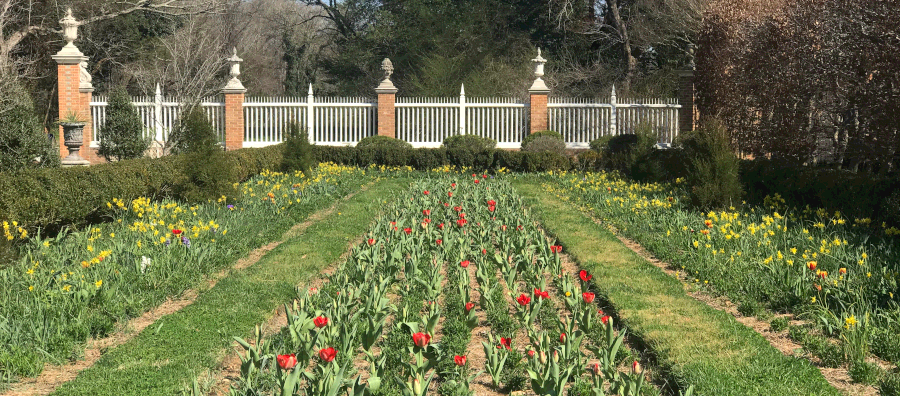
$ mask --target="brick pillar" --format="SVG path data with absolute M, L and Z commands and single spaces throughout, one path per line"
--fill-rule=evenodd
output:
M 225 147 L 227 151 L 237 150 L 243 147 L 244 135 L 244 111 L 243 107 L 244 101 L 244 92 L 227 92 L 223 90 L 225 101 Z
M 692 131 L 698 126 L 699 118 L 699 112 L 697 105 L 694 75 L 694 70 L 679 70 L 679 83 L 678 87 L 679 103 L 682 107 L 679 112 L 679 133 Z
M 73 45 L 64 47 L 60 52 L 52 57 L 58 64 L 58 118 L 61 120 L 73 114 L 81 121 L 86 123 L 83 130 L 82 143 L 79 153 L 85 161 L 68 163 L 63 165 L 85 165 L 100 162 L 94 153 L 89 147 L 92 139 L 92 131 L 90 105 L 93 89 L 89 81 L 82 78 L 81 62 L 86 62 L 87 58 Z M 65 146 L 62 125 L 57 132 L 61 158 L 66 158 L 70 153 Z
M 379 136 L 386 136 L 394 138 L 396 137 L 396 133 L 395 102 L 397 89 L 387 90 L 376 89 L 378 96 L 378 114 L 377 118 L 378 128 L 377 132 Z
M 243 60 L 237 56 L 236 48 L 233 48 L 233 56 L 226 60 L 230 62 L 230 73 L 231 78 L 221 92 L 224 94 L 225 100 L 224 116 L 225 120 L 225 147 L 226 151 L 237 150 L 243 148 L 244 134 L 244 111 L 243 107 L 245 94 L 246 90 L 239 79 L 240 73 L 240 64 Z
M 549 129 L 548 122 L 548 100 L 549 90 L 545 91 L 536 91 L 532 90 L 530 93 L 530 106 L 529 110 L 530 116 L 530 133 L 533 133 Z

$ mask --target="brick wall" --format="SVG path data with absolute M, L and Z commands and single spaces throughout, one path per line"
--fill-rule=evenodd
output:
M 244 97 L 244 93 L 225 93 L 225 145 L 227 151 L 237 150 L 243 147 L 244 135 L 244 113 L 243 109 Z

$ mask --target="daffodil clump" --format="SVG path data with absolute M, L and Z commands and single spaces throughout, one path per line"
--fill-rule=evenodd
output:
M 900 232 L 884 224 L 873 224 L 871 219 L 849 219 L 840 213 L 808 208 L 797 210 L 786 207 L 784 198 L 776 195 L 767 198 L 761 207 L 741 203 L 723 210 L 700 212 L 688 207 L 688 195 L 682 179 L 670 184 L 629 182 L 610 173 L 556 173 L 547 176 L 546 189 L 602 219 L 617 230 L 637 240 L 658 256 L 677 266 L 679 276 L 691 283 L 706 285 L 726 294 L 736 301 L 759 303 L 773 309 L 812 314 L 830 322 L 832 327 L 848 331 L 858 327 L 856 318 L 868 315 L 874 325 L 888 326 L 889 318 L 900 317 L 898 289 L 900 282 L 900 252 L 897 240 L 891 236 Z
M 115 199 L 105 205 L 115 213 L 111 221 L 79 230 L 67 230 L 51 238 L 27 234 L 27 228 L 13 221 L 3 223 L 3 238 L 19 240 L 19 261 L 0 267 L 0 344 L 9 346 L 0 350 L 0 375 L 29 376 L 39 373 L 44 361 L 66 360 L 88 336 L 101 336 L 111 331 L 118 320 L 136 316 L 169 297 L 197 284 L 204 276 L 229 265 L 252 249 L 273 240 L 312 210 L 323 206 L 365 183 L 368 178 L 365 170 L 322 163 L 313 177 L 307 178 L 301 173 L 266 172 L 237 186 L 240 196 L 224 197 L 199 205 L 188 205 L 173 201 L 155 201 L 145 197 L 129 201 Z

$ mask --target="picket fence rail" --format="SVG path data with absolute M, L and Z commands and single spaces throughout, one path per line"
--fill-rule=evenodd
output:
M 463 85 L 459 97 L 397 97 L 395 105 L 396 138 L 409 142 L 415 147 L 439 147 L 445 138 L 457 134 L 473 134 L 494 139 L 498 148 L 517 149 L 529 130 L 529 106 L 523 99 L 506 97 L 466 97 Z M 374 99 L 361 97 L 316 97 L 310 85 L 307 97 L 247 97 L 243 103 L 244 119 L 244 147 L 262 147 L 280 143 L 284 138 L 290 123 L 295 122 L 307 131 L 311 142 L 321 145 L 353 145 L 363 138 L 377 134 L 377 103 Z M 604 136 L 633 133 L 643 124 L 657 134 L 659 143 L 671 143 L 678 134 L 678 113 L 682 106 L 674 99 L 647 99 L 633 98 L 617 100 L 614 87 L 609 97 L 587 98 L 569 98 L 551 97 L 547 106 L 549 129 L 562 133 L 568 148 L 588 148 L 591 141 Z M 145 125 L 145 135 L 160 143 L 166 141 L 183 107 L 177 99 L 164 97 L 158 87 L 154 97 L 134 97 L 133 101 Z M 220 98 L 207 98 L 201 104 L 220 137 L 224 142 L 224 101 Z M 106 120 L 107 99 L 101 96 L 94 96 L 90 104 L 94 128 L 92 146 L 97 146 L 100 132 Z

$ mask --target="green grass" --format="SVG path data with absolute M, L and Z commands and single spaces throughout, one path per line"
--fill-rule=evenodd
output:
M 396 192 L 406 190 L 406 179 L 381 180 L 365 191 L 338 202 L 333 212 L 308 227 L 303 233 L 293 236 L 246 270 L 234 273 L 223 279 L 213 288 L 201 294 L 193 304 L 152 324 L 132 340 L 106 353 L 96 364 L 56 390 L 53 395 L 172 395 L 184 389 L 202 372 L 216 367 L 235 334 L 247 334 L 254 325 L 266 321 L 276 307 L 296 296 L 295 286 L 313 278 L 346 251 L 351 240 L 365 231 L 385 200 Z
M 537 179 L 517 179 L 512 183 L 532 204 L 533 211 L 548 230 L 561 240 L 565 250 L 585 269 L 594 275 L 593 282 L 602 295 L 615 309 L 623 325 L 648 345 L 663 370 L 682 387 L 693 384 L 698 395 L 841 395 L 839 391 L 829 385 L 817 369 L 805 360 L 785 356 L 771 346 L 761 335 L 737 322 L 728 314 L 714 309 L 686 295 L 683 285 L 627 248 L 609 231 L 586 216 L 573 206 L 544 191 Z

